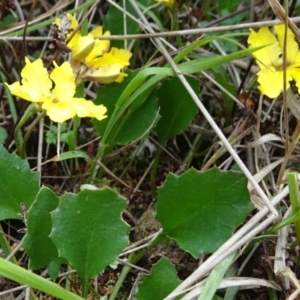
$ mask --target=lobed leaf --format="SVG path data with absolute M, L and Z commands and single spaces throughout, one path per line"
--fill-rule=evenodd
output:
M 182 282 L 178 279 L 176 270 L 173 264 L 166 258 L 162 257 L 157 263 L 153 265 L 150 275 L 145 275 L 142 282 L 138 285 L 138 291 L 135 295 L 137 300 L 162 300 Z
M 20 213 L 21 211 L 20 204 L 24 202 L 25 207 L 29 208 L 37 195 L 39 188 L 39 173 L 31 171 L 27 160 L 21 160 L 15 153 L 11 154 L 0 144 L 0 169 L 2 170 L 0 173 L 0 220 L 9 219 L 21 219 Z
M 247 180 L 241 172 L 223 171 L 216 168 L 202 172 L 197 171 L 194 169 L 190 169 L 181 175 L 177 176 L 173 174 L 169 174 L 163 186 L 158 189 L 158 199 L 156 219 L 162 224 L 164 234 L 177 241 L 180 247 L 191 254 L 196 257 L 203 253 L 212 253 L 231 236 L 235 228 L 241 224 L 247 215 L 253 208 L 247 188 Z
M 121 215 L 122 210 L 126 207 L 126 203 L 122 197 L 111 189 L 106 188 L 98 191 L 85 190 L 75 195 L 68 193 L 63 196 L 57 208 L 52 212 L 53 222 L 51 237 L 59 252 L 59 256 L 66 259 L 77 271 L 79 276 L 82 281 L 83 291 L 85 296 L 89 279 L 105 269 L 104 268 L 115 261 L 120 253 L 128 243 L 128 238 L 129 226 L 122 220 Z
M 37 270 L 42 268 L 48 265 L 52 261 L 58 258 L 58 253 L 57 249 L 52 240 L 49 236 L 51 232 L 52 226 L 52 222 L 50 212 L 54 210 L 58 205 L 59 199 L 53 191 L 46 187 L 42 187 L 39 192 L 35 200 L 30 208 L 28 212 L 27 225 L 27 231 L 24 237 L 23 241 L 23 245 L 30 259 L 29 267 L 33 270 Z

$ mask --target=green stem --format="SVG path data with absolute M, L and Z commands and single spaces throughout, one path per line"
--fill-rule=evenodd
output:
M 195 138 L 188 154 L 185 159 L 184 158 L 183 164 L 187 166 L 187 168 L 189 167 L 195 154 L 198 151 L 196 151 L 199 147 L 199 143 L 201 140 L 202 136 L 201 134 L 197 134 L 196 138 Z
M 69 140 L 68 138 L 68 141 L 69 151 L 75 151 L 77 146 L 77 134 L 81 119 L 79 117 L 75 116 L 73 119 L 73 128 L 72 133 Z M 75 96 L 78 98 L 83 98 L 84 96 L 84 82 L 81 82 L 76 88 L 76 92 Z M 79 169 L 79 163 L 78 158 L 75 158 L 75 168 L 78 169 Z M 71 160 L 70 163 L 70 169 L 73 169 L 73 160 Z
M 21 133 L 21 129 L 22 127 L 31 116 L 38 111 L 38 108 L 36 103 L 31 103 L 26 110 L 20 120 L 15 129 L 14 133 L 14 137 L 18 154 L 22 157 L 23 147 L 24 141 L 22 142 L 21 143 L 22 139 L 20 139 Z
M 4 90 L 5 90 L 8 103 L 10 113 L 11 113 L 14 124 L 16 124 L 18 119 L 17 111 L 15 105 L 13 98 L 7 86 L 4 84 L 3 84 Z M 3 83 L 4 83 L 7 81 L 6 78 L 2 72 L 0 72 L 1 79 Z M 1 61 L 0 64 L 2 67 Z
M 97 161 L 102 157 L 115 145 L 114 143 L 116 139 L 118 133 L 126 121 L 127 118 L 131 113 L 130 109 L 126 111 L 123 111 L 123 115 L 122 113 L 117 120 L 119 122 L 115 122 L 112 126 L 112 128 L 108 134 L 104 137 L 102 139 L 99 143 L 99 145 L 97 153 L 94 159 L 90 169 L 90 175 L 88 179 L 88 183 L 91 183 L 93 180 L 97 175 L 95 171 L 96 165 L 97 165 Z M 105 142 L 108 141 L 108 143 Z
M 180 29 L 177 15 L 177 11 L 175 7 L 175 2 L 174 4 L 174 8 L 171 13 L 171 31 L 176 31 Z M 176 35 L 176 38 L 177 48 L 179 48 L 179 49 L 183 47 L 183 44 L 181 35 Z
M 101 297 L 102 296 L 98 293 L 96 291 L 93 286 L 90 285 L 89 287 L 89 291 L 94 295 L 95 299 L 100 299 Z
M 90 174 L 87 180 L 87 183 L 92 183 L 92 182 L 96 176 L 96 171 L 95 171 L 97 163 L 97 162 L 104 154 L 104 152 L 107 147 L 106 147 L 102 144 L 101 146 L 101 141 L 100 141 L 97 153 L 95 157 L 90 163 Z
M 31 133 L 35 127 L 39 122 L 46 114 L 45 110 L 38 115 L 32 123 L 28 130 L 26 132 L 22 146 L 21 152 L 20 155 L 21 158 L 25 158 L 26 156 L 26 145 L 28 140 Z
M 161 234 L 148 246 L 140 252 L 130 261 L 128 261 L 132 264 L 135 264 L 142 258 L 153 248 L 161 242 L 167 238 L 165 236 Z
M 6 237 L 2 228 L 1 223 L 0 225 L 0 247 L 6 256 L 8 256 L 12 251 L 10 247 L 9 243 Z M 15 264 L 17 264 L 17 261 L 14 255 L 11 259 L 11 263 L 12 262 Z
M 299 187 L 297 177 L 297 172 L 287 173 L 287 179 L 289 190 L 289 192 L 293 215 L 299 216 L 300 218 L 300 204 L 299 191 Z M 299 219 L 294 222 L 294 225 L 296 233 L 297 239 L 292 243 L 291 247 L 293 248 L 299 244 L 300 238 L 300 219 Z
M 149 250 L 150 250 L 166 238 L 162 235 L 159 235 L 150 245 L 136 255 L 135 254 L 131 253 L 128 258 L 128 262 L 132 264 L 136 264 L 143 256 L 147 254 Z M 127 275 L 131 269 L 131 267 L 125 264 L 120 275 L 114 287 L 113 291 L 108 300 L 114 300 L 116 297 Z
M 273 300 L 278 300 L 276 290 L 272 288 L 268 288 L 268 295 L 269 293 L 268 299 Z M 268 280 L 270 281 L 274 281 L 273 272 L 274 271 L 271 271 L 269 267 L 266 267 L 265 269 L 267 273 Z
M 116 298 L 121 287 L 126 278 L 127 274 L 130 272 L 131 268 L 129 265 L 124 265 L 116 283 L 111 294 L 110 295 L 108 300 L 113 300 Z M 132 258 L 134 254 L 132 253 L 131 253 L 128 258 L 128 260 L 129 262 Z
M 298 220 L 300 220 L 300 216 L 297 212 L 297 214 L 293 214 L 288 217 L 284 219 L 280 222 L 274 226 L 270 229 L 265 232 L 265 233 L 258 237 L 253 239 L 249 244 L 245 250 L 244 253 L 248 253 L 252 248 L 255 244 L 274 234 L 279 230 L 284 227 L 296 222 Z
M 151 181 L 150 179 L 151 185 L 151 189 L 152 195 L 155 195 L 156 193 L 156 187 L 155 180 L 157 175 L 157 171 L 159 160 L 162 150 L 161 148 L 157 148 L 154 159 L 154 162 L 152 166 L 151 173 Z

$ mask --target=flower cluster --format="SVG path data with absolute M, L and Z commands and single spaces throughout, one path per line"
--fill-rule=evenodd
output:
M 78 26 L 78 22 L 71 14 L 66 14 L 62 18 L 55 21 L 56 29 L 56 37 L 61 44 L 63 49 L 71 52 L 71 62 L 65 62 L 59 66 L 54 61 L 54 69 L 49 75 L 47 70 L 43 65 L 42 59 L 38 59 L 31 63 L 27 57 L 25 66 L 21 72 L 21 82 L 16 82 L 10 85 L 6 84 L 13 95 L 17 96 L 31 102 L 39 103 L 41 109 L 45 110 L 50 119 L 56 122 L 61 123 L 76 116 L 81 117 L 91 117 L 100 120 L 106 118 L 105 114 L 107 110 L 103 105 L 96 105 L 91 101 L 81 98 L 74 97 L 77 85 L 86 80 L 95 81 L 102 84 L 108 84 L 114 82 L 121 82 L 126 75 L 122 70 L 129 65 L 129 60 L 132 54 L 128 50 L 114 48 L 110 49 L 110 44 L 109 40 L 100 40 L 95 37 L 111 35 L 108 31 L 104 33 L 102 27 L 98 27 L 91 31 L 86 36 L 82 36 L 80 32 L 75 32 Z
M 91 31 L 86 36 L 82 36 L 78 30 L 74 35 L 73 32 L 78 26 L 78 22 L 72 15 L 68 14 L 65 17 L 69 23 L 69 33 L 66 35 L 65 40 L 72 53 L 71 59 L 71 63 L 78 82 L 86 80 L 95 81 L 102 84 L 108 84 L 114 82 L 121 82 L 126 75 L 120 71 L 129 64 L 132 53 L 124 49 L 110 48 L 110 40 L 100 40 L 96 37 L 108 36 L 110 35 L 110 31 L 103 32 L 103 27 L 98 27 Z M 66 21 L 63 19 L 56 19 L 55 24 L 61 29 Z
M 40 103 L 41 108 L 45 110 L 47 115 L 55 122 L 61 123 L 76 116 L 81 117 L 91 117 L 100 120 L 106 118 L 105 114 L 107 110 L 103 105 L 94 105 L 92 101 L 88 101 L 83 98 L 75 98 L 74 96 L 76 87 L 75 82 L 75 77 L 73 71 L 69 62 L 65 62 L 59 67 L 54 61 L 54 69 L 49 76 L 47 69 L 44 68 L 42 60 L 38 59 L 31 63 L 27 57 L 26 60 L 26 66 L 21 70 L 22 84 L 15 82 L 10 85 L 6 83 L 12 94 L 28 101 Z
M 251 30 L 248 40 L 249 47 L 252 48 L 267 45 L 267 46 L 253 53 L 254 56 L 260 69 L 257 75 L 258 77 L 259 89 L 262 93 L 270 98 L 275 98 L 284 90 L 284 75 L 283 73 L 284 69 L 283 60 L 285 25 L 276 25 L 274 29 L 276 36 L 266 27 L 260 28 L 258 32 Z M 286 63 L 286 88 L 290 88 L 290 81 L 294 80 L 300 93 L 300 53 L 298 45 L 292 32 L 287 28 Z

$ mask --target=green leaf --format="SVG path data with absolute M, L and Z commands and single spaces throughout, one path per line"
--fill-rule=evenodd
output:
M 134 108 L 136 109 L 136 103 L 141 104 L 141 95 L 145 94 L 142 99 L 147 99 L 146 94 L 150 95 L 152 91 L 156 86 L 156 85 L 168 76 L 175 76 L 174 71 L 169 67 L 160 68 L 158 67 L 149 67 L 141 70 L 127 85 L 118 99 L 116 105 L 120 109 L 115 109 L 108 118 L 108 122 L 102 137 L 103 148 L 107 145 L 111 145 L 111 137 L 113 136 L 116 129 L 126 110 Z M 195 60 L 185 63 L 177 65 L 182 73 L 196 73 L 231 61 L 248 55 L 264 47 L 258 47 L 256 48 L 243 50 L 226 56 L 209 58 L 201 60 Z M 180 57 L 177 57 L 178 60 L 182 59 L 181 55 Z M 189 48 L 190 51 L 195 48 Z
M 179 176 L 173 174 L 169 174 L 163 186 L 158 189 L 158 199 L 156 219 L 162 224 L 164 234 L 177 241 L 180 247 L 191 254 L 196 257 L 203 253 L 212 253 L 228 239 L 232 234 L 235 228 L 241 224 L 247 215 L 253 208 L 247 188 L 247 180 L 241 172 L 223 171 L 215 168 L 207 171 L 201 172 L 191 169 Z
M 22 219 L 18 214 L 21 212 L 20 205 L 23 202 L 28 209 L 38 193 L 39 187 L 39 173 L 31 171 L 27 160 L 22 160 L 15 154 L 10 154 L 1 144 L 0 149 L 0 170 L 2 170 L 0 173 L 0 220 L 7 219 Z
M 178 279 L 176 270 L 173 264 L 166 258 L 162 257 L 152 268 L 150 275 L 145 275 L 142 282 L 138 285 L 138 291 L 135 296 L 137 300 L 162 300 L 182 282 Z
M 60 266 L 64 263 L 66 263 L 67 262 L 63 259 L 59 257 L 49 263 L 47 267 L 47 271 L 50 277 L 54 282 L 58 276 L 60 272 Z
M 228 74 L 228 73 L 226 69 L 223 65 L 221 66 L 216 67 L 210 71 L 214 74 L 214 76 L 216 81 L 227 91 L 232 95 L 236 95 L 236 91 L 233 83 L 231 78 Z M 227 111 L 222 113 L 228 113 L 230 117 L 232 115 L 232 111 L 234 107 L 235 103 L 227 94 L 222 91 L 221 90 L 221 94 L 222 108 L 220 105 L 220 109 L 224 109 Z
M 156 123 L 159 116 L 157 110 L 157 102 L 154 94 L 150 92 L 155 88 L 146 90 L 139 94 L 132 102 L 130 98 L 123 102 L 120 106 L 116 105 L 116 101 L 128 86 L 132 80 L 132 79 L 136 77 L 136 73 L 131 72 L 127 79 L 131 80 L 123 84 L 117 86 L 117 89 L 106 89 L 102 95 L 99 91 L 97 99 L 97 104 L 103 103 L 108 109 L 108 120 L 104 123 L 93 120 L 99 134 L 99 135 L 103 136 L 102 142 L 103 148 L 109 146 L 110 148 L 118 143 L 124 145 L 137 140 L 147 134 Z
M 106 119 L 99 121 L 96 119 L 92 119 L 92 123 L 93 123 L 99 135 L 99 136 L 103 136 L 108 123 L 116 107 L 116 103 L 118 99 L 121 95 L 127 86 L 136 75 L 137 71 L 126 70 L 126 74 L 128 74 L 120 84 L 115 82 L 111 84 L 100 86 L 98 89 L 96 98 L 93 102 L 97 105 L 101 105 L 100 104 L 104 105 L 107 109 L 106 115 L 108 116 Z
M 46 143 L 49 144 L 56 144 L 57 142 L 57 135 L 52 132 L 53 131 L 48 131 L 46 134 Z
M 166 140 L 182 132 L 190 123 L 196 114 L 197 112 L 197 107 L 189 94 L 186 89 L 181 82 L 176 76 L 171 79 L 164 81 L 157 94 L 159 100 L 160 112 L 161 117 L 157 125 L 156 129 L 158 136 L 159 141 L 163 144 Z M 195 79 L 191 78 L 187 78 L 187 80 L 196 93 L 198 88 L 198 83 Z
M 119 130 L 116 137 L 116 142 L 122 145 L 125 145 L 129 143 L 137 140 L 147 133 L 155 124 L 155 120 L 158 119 L 157 102 L 156 98 L 153 92 L 144 103 L 135 110 L 129 114 L 124 123 L 119 125 Z
M 59 252 L 59 256 L 64 258 L 77 270 L 78 274 L 82 281 L 83 291 L 83 295 L 86 295 L 89 279 L 105 269 L 104 268 L 115 261 L 120 253 L 128 243 L 128 238 L 129 226 L 121 219 L 121 212 L 126 207 L 126 203 L 122 197 L 111 189 L 106 188 L 98 191 L 85 190 L 76 195 L 67 193 L 62 198 L 56 210 L 52 212 L 53 226 L 51 237 L 57 247 Z
M 6 27 L 10 25 L 13 25 L 17 20 L 13 15 L 9 14 L 3 18 L 0 22 L 0 28 L 2 28 Z
M 60 155 L 53 160 L 55 161 L 61 161 L 76 158 L 83 158 L 89 161 L 90 159 L 86 152 L 75 150 L 77 151 L 69 151 L 58 154 Z
M 221 13 L 221 10 L 226 10 L 228 14 L 237 8 L 240 3 L 240 1 L 238 0 L 222 0 L 224 1 L 219 1 L 216 3 L 218 7 L 218 12 Z M 231 20 L 232 18 L 229 18 L 229 22 Z M 231 22 L 230 24 L 232 24 Z
M 42 187 L 39 192 L 36 199 L 33 203 L 28 212 L 27 225 L 27 231 L 25 236 L 23 240 L 23 245 L 27 253 L 30 258 L 30 269 L 35 270 L 41 269 L 47 265 L 52 261 L 58 257 L 58 253 L 57 249 L 52 240 L 49 236 L 52 228 L 52 222 L 50 212 L 54 210 L 58 205 L 59 199 L 52 190 L 46 187 Z
M 46 142 L 49 144 L 57 144 L 57 139 L 58 127 L 55 125 L 51 125 L 50 127 L 49 125 L 49 129 L 46 133 Z M 61 142 L 64 142 L 68 144 L 69 141 L 68 140 L 70 136 L 74 134 L 74 132 L 69 130 L 68 129 L 67 125 L 64 121 L 64 123 L 60 124 L 59 129 L 60 127 L 60 135 L 59 137 Z
M 8 135 L 7 131 L 2 127 L 0 127 L 0 144 L 3 144 L 5 141 Z

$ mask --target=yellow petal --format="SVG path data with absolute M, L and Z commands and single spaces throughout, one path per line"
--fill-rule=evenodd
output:
M 119 82 L 118 83 L 122 82 L 124 78 L 128 76 L 126 73 L 120 73 L 119 75 L 115 80 L 115 82 Z
M 103 27 L 101 26 L 99 26 L 97 27 L 91 31 L 89 32 L 94 38 L 98 36 L 102 36 L 103 34 Z M 107 33 L 106 31 L 104 35 L 109 35 L 111 34 L 107 34 Z
M 288 65 L 292 64 L 295 60 L 299 51 L 298 45 L 296 41 L 295 42 L 295 37 L 291 30 L 289 28 L 287 31 L 287 43 L 286 48 L 287 54 L 286 52 L 287 57 L 287 61 Z M 285 26 L 284 24 L 275 26 L 274 27 L 275 32 L 276 32 L 280 47 L 281 47 L 283 53 L 284 44 Z
M 81 37 L 82 37 L 79 31 L 78 31 L 73 35 L 72 36 L 72 37 L 70 41 L 67 43 L 69 44 L 67 44 L 70 49 L 73 49 L 78 43 Z M 68 36 L 68 40 L 71 36 L 71 35 L 70 33 Z
M 299 94 L 300 92 L 300 69 L 298 68 L 289 68 L 287 71 L 295 81 L 296 85 L 298 89 Z
M 267 27 L 261 27 L 257 33 L 250 28 L 251 33 L 248 38 L 249 48 L 254 48 L 256 47 L 271 44 L 253 53 L 253 55 L 257 60 L 257 62 L 260 68 L 272 66 L 276 67 L 279 63 L 279 58 L 281 54 L 281 49 L 277 40 L 273 34 L 269 30 Z
M 265 68 L 259 71 L 257 75 L 258 76 L 258 80 L 257 80 L 260 84 L 259 89 L 263 94 L 268 96 L 270 98 L 276 98 L 283 90 L 283 72 L 281 71 L 276 71 L 275 68 L 271 67 L 269 69 Z M 288 89 L 290 85 L 289 83 L 292 79 L 291 75 L 287 70 L 286 77 L 287 81 L 286 82 L 286 88 Z
M 107 114 L 106 116 L 105 114 L 107 110 L 105 106 L 101 105 L 94 105 L 90 110 L 88 116 L 88 117 L 95 118 L 100 121 L 106 118 L 107 118 Z
M 300 51 L 299 51 L 296 56 L 292 65 L 294 67 L 300 67 Z
M 38 59 L 31 63 L 28 58 L 25 58 L 26 64 L 24 68 L 22 69 L 21 74 L 22 80 L 22 85 L 18 82 L 16 82 L 11 85 L 6 84 L 10 90 L 12 94 L 26 100 L 34 102 L 42 102 L 44 96 L 50 96 L 50 90 L 52 86 L 52 82 L 49 78 L 48 71 L 44 67 L 41 59 Z
M 71 40 L 68 42 L 68 46 L 72 49 L 78 42 L 81 36 L 80 29 L 75 32 L 77 33 L 73 34 L 74 29 L 75 30 L 76 30 L 79 24 L 76 18 L 72 16 L 72 15 L 68 13 L 67 15 L 68 21 L 69 19 L 71 23 L 70 28 L 72 29 L 68 35 L 67 36 L 68 39 L 72 36 Z
M 67 14 L 68 21 L 69 20 L 71 21 L 71 25 L 70 26 L 73 30 L 77 28 L 79 24 L 76 18 L 72 15 L 68 13 Z
M 88 55 L 85 60 L 86 63 L 88 64 L 93 60 L 98 57 L 101 56 L 109 50 L 110 45 L 110 41 L 108 40 L 101 40 L 95 39 L 95 43 L 93 48 L 91 52 Z M 90 33 L 94 38 L 98 36 L 108 36 L 110 35 L 110 32 L 108 31 L 105 32 L 104 35 L 102 35 L 103 30 L 102 27 L 98 27 L 93 30 Z
M 54 89 L 52 91 L 52 97 L 58 101 L 62 100 L 66 102 L 71 101 L 75 93 L 76 86 L 75 85 L 75 76 L 74 76 L 72 68 L 69 62 L 65 62 L 60 66 L 59 66 L 54 62 L 55 67 L 51 74 L 50 73 L 50 78 L 54 81 L 55 85 Z
M 76 43 L 73 43 L 75 44 L 71 46 L 68 44 L 72 51 L 72 60 L 81 61 L 83 61 L 87 55 L 91 52 L 94 46 L 95 42 L 95 41 L 92 35 L 88 34 L 90 35 L 79 37 Z
M 91 101 L 86 100 L 82 98 L 73 98 L 72 105 L 77 114 L 80 118 L 84 117 L 88 117 L 95 118 L 99 120 L 101 120 L 107 117 L 105 114 L 107 111 L 106 107 L 102 105 L 96 105 Z
M 121 66 L 119 65 L 110 65 L 112 66 L 106 65 L 104 65 L 96 69 L 94 69 L 90 68 L 88 72 L 85 75 L 86 80 L 95 81 L 102 84 L 108 84 L 113 82 L 117 79 L 120 74 Z
M 16 82 L 10 85 L 6 83 L 5 83 L 9 89 L 12 95 L 16 96 L 25 100 L 33 102 L 42 102 L 43 98 L 41 94 L 37 91 L 32 89 L 25 85 L 20 85 L 20 83 L 18 82 Z
M 93 65 L 95 68 L 100 67 L 106 65 L 114 65 L 116 64 L 121 66 L 121 68 L 122 68 L 129 65 L 129 61 L 132 55 L 132 53 L 131 52 L 124 49 L 112 48 L 109 53 L 104 53 L 103 56 L 95 60 L 94 59 Z
M 62 123 L 74 117 L 75 115 L 75 111 L 71 104 L 61 101 L 55 102 L 55 100 L 49 99 L 43 103 L 42 107 L 46 112 L 46 113 L 52 121 L 59 123 Z

